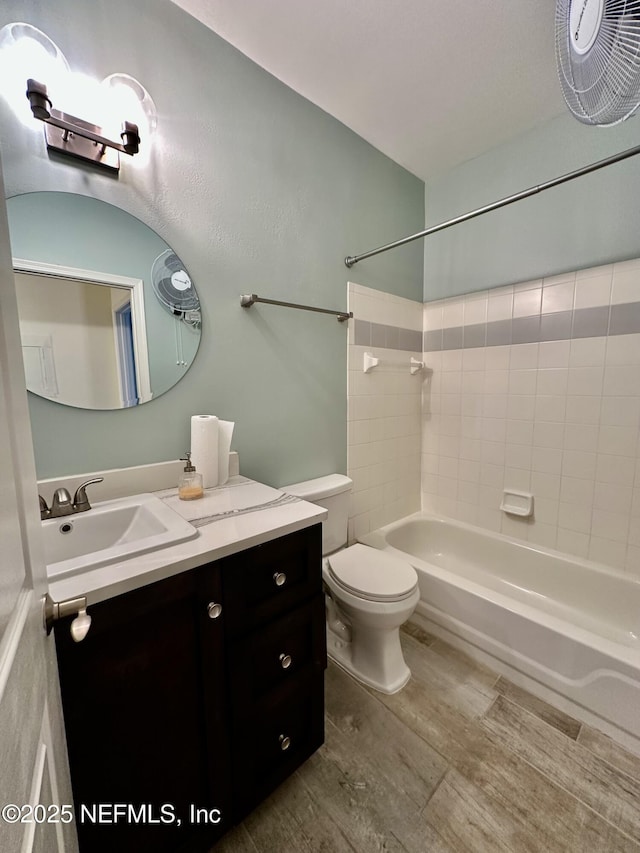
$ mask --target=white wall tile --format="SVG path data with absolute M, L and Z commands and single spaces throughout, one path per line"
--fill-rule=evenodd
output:
M 602 367 L 605 355 L 607 341 L 607 337 L 595 337 L 593 338 L 585 338 L 575 339 L 570 342 L 570 350 L 569 367 L 586 367 L 593 366 Z
M 443 313 L 442 328 L 451 328 L 463 325 L 464 315 L 464 297 L 448 300 L 443 303 Z
M 582 533 L 558 527 L 557 534 L 557 546 L 558 550 L 584 558 L 588 557 L 589 543 L 589 533 Z
M 601 400 L 601 396 L 570 396 L 567 398 L 566 415 L 566 421 L 569 423 L 577 423 L 598 424 L 600 418 Z
M 574 504 L 575 503 L 559 502 L 558 517 L 558 527 L 574 532 L 590 535 L 592 510 L 589 506 L 585 507 Z
M 609 267 L 601 267 L 596 270 L 578 272 L 576 277 L 574 305 L 576 309 L 588 308 L 609 305 L 610 301 L 613 269 Z M 594 275 L 587 275 L 590 271 Z
M 591 480 L 595 478 L 597 454 L 594 452 L 589 452 L 565 449 L 563 453 L 561 473 L 563 477 L 570 477 Z
M 601 423 L 605 425 L 624 426 L 636 426 L 640 425 L 640 397 L 621 397 L 611 396 L 602 399 L 601 412 Z
M 539 346 L 538 361 L 538 368 L 567 368 L 569 364 L 571 341 L 565 340 L 563 341 L 548 341 L 540 342 Z
M 506 346 L 427 353 L 430 371 L 421 381 L 388 372 L 365 384 L 360 368 L 363 348 L 349 347 L 348 454 L 354 480 L 354 504 L 349 533 L 355 536 L 420 507 L 544 546 L 601 562 L 640 575 L 640 333 Z M 372 321 L 397 324 L 407 328 L 437 329 L 570 310 L 640 300 L 640 261 L 595 268 L 423 305 L 359 286 L 349 288 L 349 297 Z M 533 492 L 535 518 L 523 521 L 510 518 L 499 510 L 504 487 Z
M 510 360 L 510 369 L 530 369 L 537 368 L 538 364 L 539 343 L 516 344 L 511 347 Z
M 545 314 L 563 311 L 572 310 L 574 302 L 574 282 L 572 281 L 559 284 L 549 285 L 545 279 L 542 295 L 542 308 L 541 313 Z
M 613 271 L 613 280 L 611 300 L 611 304 L 618 304 L 627 303 L 638 301 L 638 294 L 640 291 L 640 261 L 633 260 L 614 264 Z
M 464 326 L 472 325 L 482 323 L 486 323 L 487 319 L 487 309 L 488 301 L 487 294 L 470 295 L 464 300 L 463 321 Z
M 599 453 L 619 455 L 631 457 L 635 456 L 638 437 L 638 431 L 636 427 L 624 426 L 604 426 L 600 426 L 598 445 L 597 449 Z
M 604 373 L 603 396 L 640 396 L 640 372 L 636 366 L 606 366 Z
M 578 367 L 570 366 L 568 373 L 567 393 L 572 396 L 577 396 L 599 395 L 602 393 L 604 374 L 604 368 L 592 366 L 588 367 Z
M 543 395 L 565 395 L 567 392 L 568 378 L 569 370 L 562 368 L 545 368 L 537 371 L 537 378 L 536 393 Z
M 596 451 L 598 447 L 599 431 L 600 427 L 596 424 L 588 424 L 566 423 L 565 427 L 563 444 L 564 448 L 584 451 Z
M 531 459 L 530 466 L 533 471 L 558 475 L 562 474 L 563 451 L 559 449 L 538 446 L 531 449 Z
M 533 316 L 539 314 L 541 310 L 542 287 L 536 287 L 535 288 L 514 292 L 513 307 L 513 318 Z
M 627 334 L 623 335 L 610 336 L 607 340 L 605 362 L 607 366 L 614 365 L 640 365 L 640 334 Z M 640 300 L 640 288 L 639 286 L 637 299 Z
M 510 365 L 511 350 L 511 346 L 497 346 L 493 347 L 486 347 L 484 351 L 484 364 L 483 369 L 490 370 L 508 370 Z
M 490 291 L 488 296 L 487 319 L 490 322 L 511 319 L 513 307 L 513 293 L 511 289 L 509 292 L 502 292 Z
M 593 480 L 588 480 L 566 476 L 562 476 L 560 487 L 560 500 L 571 505 L 591 508 L 593 503 L 594 485 Z
M 536 398 L 534 420 L 537 422 L 545 422 L 564 423 L 567 403 L 567 398 L 563 395 L 537 395 Z

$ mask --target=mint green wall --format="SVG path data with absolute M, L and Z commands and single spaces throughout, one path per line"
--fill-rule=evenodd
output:
M 184 379 L 167 394 L 135 410 L 92 413 L 30 398 L 38 473 L 41 477 L 178 458 L 188 446 L 190 414 L 210 412 L 237 423 L 232 447 L 240 452 L 243 473 L 275 485 L 346 469 L 346 327 L 330 317 L 265 306 L 240 309 L 239 294 L 253 291 L 267 297 L 345 309 L 347 279 L 413 299 L 421 299 L 423 275 L 421 244 L 347 270 L 342 258 L 422 228 L 424 220 L 424 185 L 335 120 L 287 88 L 167 0 L 59 0 L 45 5 L 37 0 L 5 0 L 0 7 L 0 26 L 16 20 L 34 23 L 58 43 L 72 67 L 100 78 L 120 70 L 140 79 L 154 97 L 159 119 L 150 166 L 141 170 L 125 156 L 119 179 L 47 157 L 40 126 L 33 130 L 17 125 L 0 97 L 0 139 L 7 196 L 39 190 L 77 192 L 115 204 L 144 221 L 176 251 L 190 271 L 203 303 L 203 339 L 195 363 Z
M 424 239 L 425 274 L 424 297 L 425 301 L 577 269 L 640 256 L 640 155 Z M 634 117 L 614 128 L 595 128 L 582 125 L 568 113 L 451 171 L 426 186 L 426 222 L 428 227 L 582 167 L 640 143 L 640 118 Z

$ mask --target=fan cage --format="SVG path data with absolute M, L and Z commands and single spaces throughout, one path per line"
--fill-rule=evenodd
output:
M 186 267 L 173 251 L 167 250 L 157 257 L 153 264 L 151 276 L 153 289 L 161 305 L 173 316 L 194 328 L 199 328 L 201 324 L 200 302 L 193 283 L 187 291 L 177 291 L 172 282 L 172 275 L 177 272 L 186 271 Z
M 586 124 L 602 126 L 609 126 L 619 123 L 633 114 L 640 104 L 640 0 L 605 0 L 601 21 L 594 44 L 582 55 L 573 48 L 570 20 L 572 0 L 558 0 L 556 7 L 556 54 L 558 71 L 564 96 L 568 107 L 577 119 Z

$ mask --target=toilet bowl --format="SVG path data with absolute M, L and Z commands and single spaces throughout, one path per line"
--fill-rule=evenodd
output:
M 395 693 L 405 685 L 411 676 L 403 657 L 399 634 L 400 627 L 411 615 L 419 601 L 418 578 L 414 569 L 408 562 L 360 543 L 347 547 L 347 530 L 352 480 L 344 475 L 333 474 L 283 487 L 286 492 L 325 508 L 329 511 L 322 530 L 323 573 L 327 608 L 327 650 L 328 656 L 358 680 L 384 693 Z
M 323 578 L 327 595 L 327 649 L 329 657 L 363 683 L 381 692 L 389 694 L 397 692 L 408 682 L 411 673 L 404 660 L 399 637 L 400 626 L 411 616 L 419 600 L 418 578 L 411 564 L 364 545 L 357 544 L 326 557 L 323 561 Z

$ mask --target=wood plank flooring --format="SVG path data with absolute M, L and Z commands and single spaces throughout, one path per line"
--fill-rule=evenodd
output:
M 515 853 L 640 853 L 640 760 L 598 732 L 555 709 L 418 628 L 408 624 L 402 634 L 403 649 L 413 678 L 401 692 L 389 697 L 363 687 L 331 663 L 326 676 L 326 741 L 324 746 L 251 815 L 217 844 L 214 853 Z

